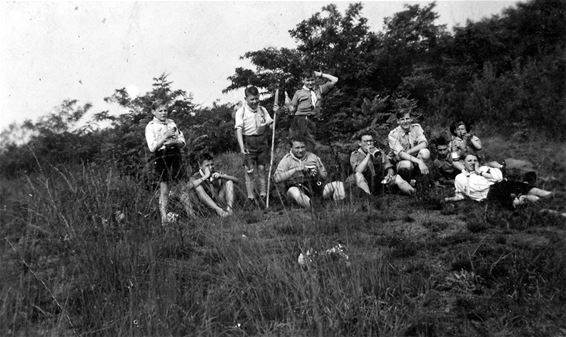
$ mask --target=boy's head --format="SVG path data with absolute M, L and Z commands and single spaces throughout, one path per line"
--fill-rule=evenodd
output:
M 291 153 L 296 157 L 300 159 L 301 158 L 306 154 L 306 141 L 301 137 L 294 137 L 290 139 L 291 149 Z
M 462 137 L 467 134 L 471 130 L 471 126 L 466 122 L 462 120 L 460 120 L 452 123 L 450 127 L 450 130 L 453 135 L 457 137 Z
M 444 158 L 448 156 L 449 149 L 448 145 L 449 145 L 447 140 L 445 137 L 441 136 L 437 138 L 435 142 L 436 146 L 436 150 L 440 158 Z
M 211 154 L 209 153 L 203 153 L 197 158 L 198 164 L 200 169 L 203 170 L 207 168 L 211 171 L 209 172 L 214 172 L 214 160 Z
M 304 86 L 311 90 L 314 89 L 314 88 L 316 84 L 316 77 L 313 70 L 308 70 L 303 72 L 301 77 Z
M 362 133 L 359 138 L 359 142 L 358 144 L 363 151 L 367 153 L 371 147 L 374 147 L 374 142 L 373 135 L 370 133 L 365 132 L 367 133 Z
M 478 159 L 476 155 L 472 154 L 466 154 L 464 158 L 464 166 L 467 171 L 474 171 L 475 169 L 475 167 L 478 163 Z
M 396 116 L 398 125 L 404 130 L 409 131 L 411 125 L 413 121 L 410 110 L 399 110 L 401 111 L 397 111 Z
M 246 102 L 252 109 L 256 109 L 259 103 L 259 90 L 254 86 L 247 86 L 245 90 L 245 98 Z
M 161 121 L 165 121 L 167 119 L 168 113 L 168 107 L 166 103 L 162 100 L 157 100 L 152 103 L 151 109 L 152 113 L 157 119 Z

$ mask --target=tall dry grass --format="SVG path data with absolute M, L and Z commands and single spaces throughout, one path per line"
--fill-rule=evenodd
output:
M 87 336 L 243 336 L 247 335 L 268 336 L 450 336 L 477 335 L 477 328 L 497 331 L 556 331 L 562 306 L 565 302 L 565 276 L 564 241 L 540 229 L 545 224 L 563 232 L 565 227 L 556 220 L 532 213 L 516 227 L 509 226 L 514 214 L 500 214 L 473 204 L 454 210 L 441 208 L 442 191 L 409 199 L 394 194 L 377 199 L 328 204 L 313 212 L 299 210 L 283 203 L 273 212 L 237 210 L 234 217 L 189 219 L 183 216 L 178 224 L 160 227 L 154 191 L 145 190 L 126 177 L 117 175 L 111 167 L 79 166 L 61 170 L 46 167 L 42 174 L 13 181 L 1 181 L 2 251 L 0 285 L 0 334 L 7 336 Z M 321 252 L 342 243 L 349 258 L 321 254 L 305 267 L 297 263 L 298 254 L 312 249 Z M 540 231 L 546 245 L 517 246 L 513 240 L 525 229 Z M 241 174 L 241 159 L 233 153 L 218 157 L 218 169 Z

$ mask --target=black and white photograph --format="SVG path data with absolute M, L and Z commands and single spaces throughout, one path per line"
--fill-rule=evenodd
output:
M 566 0 L 306 1 L 26 1 L 0 1 L 0 336 L 104 336 L 217 336 L 566 337 Z

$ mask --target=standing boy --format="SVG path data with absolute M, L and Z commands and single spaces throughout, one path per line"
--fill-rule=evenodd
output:
M 404 180 L 408 181 L 412 180 L 419 175 L 427 175 L 430 171 L 425 163 L 430 157 L 430 153 L 427 147 L 428 143 L 421 126 L 417 123 L 412 123 L 413 119 L 411 115 L 411 109 L 407 110 L 401 110 L 396 113 L 398 126 L 389 133 L 388 138 L 389 146 L 395 156 L 394 159 L 397 162 L 396 167 L 397 174 L 401 176 Z
M 334 87 L 338 80 L 338 78 L 329 74 L 315 71 L 316 72 L 305 72 L 302 77 L 303 87 L 295 92 L 289 107 L 289 112 L 294 115 L 290 128 L 290 137 L 301 135 L 308 142 L 312 149 L 315 145 L 315 140 L 314 135 L 316 131 L 316 127 L 313 118 L 320 110 L 323 95 L 324 95 Z M 316 85 L 316 79 L 320 77 L 324 78 L 329 81 L 319 86 Z
M 153 153 L 153 164 L 155 173 L 160 185 L 159 207 L 162 225 L 168 224 L 167 210 L 169 195 L 169 183 L 175 183 L 184 177 L 185 169 L 182 159 L 181 150 L 185 145 L 185 139 L 183 134 L 177 127 L 173 120 L 167 118 L 168 114 L 168 108 L 164 101 L 158 100 L 152 104 L 151 110 L 154 117 L 147 125 L 145 129 L 145 136 L 150 152 Z M 180 195 L 181 202 L 183 203 L 188 214 L 193 216 L 193 213 L 188 194 L 182 191 Z
M 259 105 L 259 91 L 255 86 L 250 86 L 245 88 L 245 103 L 235 112 L 235 123 L 236 135 L 240 150 L 244 157 L 245 177 L 245 182 L 248 200 L 250 204 L 255 203 L 255 197 L 254 193 L 255 181 L 259 179 L 259 195 L 262 202 L 265 202 L 267 193 L 266 188 L 266 180 L 265 165 L 269 163 L 269 153 L 268 135 L 266 131 L 268 126 L 272 125 L 273 121 L 266 109 Z

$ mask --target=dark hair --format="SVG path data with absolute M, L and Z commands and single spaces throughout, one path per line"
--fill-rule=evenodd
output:
M 478 161 L 479 163 L 480 159 L 479 157 L 476 153 L 470 152 L 463 152 L 460 157 L 462 160 L 466 160 L 464 159 L 469 155 L 471 155 L 475 157 Z
M 301 142 L 305 144 L 307 144 L 307 142 L 306 138 L 302 135 L 295 135 L 289 138 L 289 143 L 292 147 L 293 142 Z
M 245 97 L 252 96 L 257 96 L 259 95 L 259 91 L 257 87 L 253 86 L 249 86 L 245 88 Z
M 316 78 L 314 70 L 309 69 L 305 69 L 301 74 L 301 78 L 303 79 L 308 78 Z
M 459 121 L 454 121 L 450 126 L 450 131 L 455 137 L 455 129 L 461 125 L 464 125 L 468 133 L 471 131 L 471 125 L 467 122 L 463 120 L 457 120 Z
M 412 116 L 412 111 L 408 109 L 401 109 L 397 111 L 396 114 L 395 113 L 397 119 L 399 119 L 406 115 L 407 114 L 409 114 L 409 116 Z
M 199 165 L 199 166 L 205 161 L 213 161 L 213 156 L 209 153 L 201 153 L 197 158 L 197 162 Z
M 361 141 L 363 136 L 372 136 L 370 137 L 375 138 L 373 132 L 369 131 L 364 131 L 359 133 L 357 138 L 360 142 Z
M 447 146 L 449 145 L 449 140 L 445 138 L 447 137 L 442 136 L 438 136 L 434 141 L 434 142 L 436 146 L 442 145 Z

